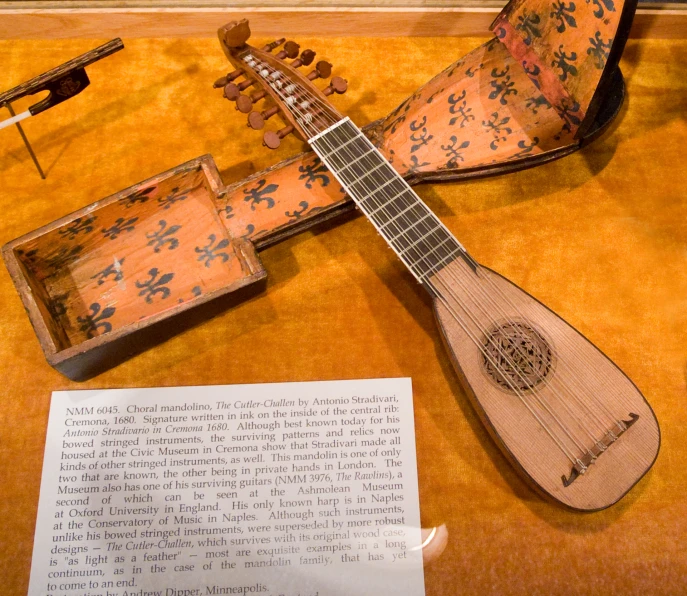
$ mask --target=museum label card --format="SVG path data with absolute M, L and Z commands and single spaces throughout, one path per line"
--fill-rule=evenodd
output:
M 352 381 L 53 392 L 49 419 L 29 591 L 30 595 L 101 596 L 202 596 L 218 594 L 277 596 L 424 595 L 424 591 L 411 379 L 378 379 Z

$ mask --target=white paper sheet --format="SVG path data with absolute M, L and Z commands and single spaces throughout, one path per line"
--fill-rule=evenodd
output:
M 30 595 L 107 596 L 200 596 L 222 594 L 278 596 L 424 595 L 412 395 L 410 378 L 225 386 L 54 392 L 51 404 L 29 591 Z

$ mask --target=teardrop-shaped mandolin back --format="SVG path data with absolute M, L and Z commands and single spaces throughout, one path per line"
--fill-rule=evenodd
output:
M 575 329 L 531 296 L 501 276 L 467 259 L 458 258 L 428 280 L 434 294 L 437 319 L 456 369 L 481 418 L 497 443 L 514 465 L 535 488 L 570 508 L 591 511 L 605 508 L 619 500 L 651 467 L 659 450 L 660 432 L 654 413 L 638 389 L 617 366 Z

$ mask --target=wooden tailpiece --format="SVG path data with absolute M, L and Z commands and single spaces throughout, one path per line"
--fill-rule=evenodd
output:
M 614 443 L 618 440 L 623 433 L 639 419 L 639 415 L 634 413 L 629 413 L 630 420 L 621 420 L 617 425 L 617 431 L 610 430 L 594 445 L 588 451 L 585 455 L 578 459 L 572 468 L 570 476 L 567 479 L 563 474 L 562 479 L 564 487 L 568 487 L 581 475 L 585 474 L 589 466 L 595 463 L 596 459 L 602 454 Z

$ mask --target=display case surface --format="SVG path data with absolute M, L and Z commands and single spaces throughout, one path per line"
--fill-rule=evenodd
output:
M 70 382 L 47 364 L 7 271 L 0 271 L 2 386 L 2 553 L 0 571 L 7 594 L 24 593 L 27 588 L 50 392 L 60 389 L 219 384 L 410 375 L 413 380 L 422 525 L 427 528 L 446 526 L 447 548 L 425 568 L 426 594 L 590 594 L 621 592 L 631 594 L 674 594 L 683 591 L 687 562 L 682 545 L 687 527 L 684 425 L 687 366 L 684 338 L 687 286 L 687 201 L 678 177 L 684 162 L 687 42 L 680 40 L 630 40 L 621 63 L 629 97 L 615 124 L 592 145 L 575 154 L 537 168 L 482 180 L 416 186 L 421 196 L 479 261 L 501 272 L 565 317 L 620 365 L 649 399 L 662 426 L 662 451 L 652 470 L 616 507 L 584 516 L 542 500 L 523 483 L 492 443 L 456 380 L 436 327 L 429 300 L 365 220 L 350 214 L 263 249 L 259 256 L 269 274 L 266 291 L 87 382 Z M 227 71 L 215 39 L 125 39 L 126 49 L 89 71 L 92 83 L 87 93 L 27 122 L 25 128 L 49 176 L 42 182 L 17 135 L 6 129 L 0 159 L 0 198 L 3 208 L 0 242 L 6 242 L 203 154 L 212 154 L 224 184 L 234 183 L 303 149 L 296 140 L 285 141 L 275 154 L 261 147 L 260 136 L 239 124 L 231 105 L 211 92 L 212 81 Z M 351 89 L 337 104 L 362 126 L 387 114 L 426 80 L 487 39 L 431 38 L 299 38 L 335 64 Z M 95 46 L 92 40 L 0 41 L 5 89 Z

